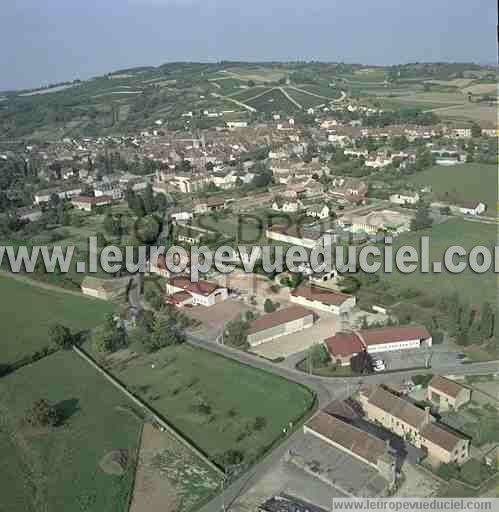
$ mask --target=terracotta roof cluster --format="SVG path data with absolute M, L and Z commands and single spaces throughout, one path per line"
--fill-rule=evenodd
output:
M 294 306 L 267 314 L 261 317 L 256 319 L 251 322 L 247 331 L 247 334 L 253 334 L 286 323 L 313 315 L 312 311 L 300 306 Z
M 434 421 L 434 419 L 428 412 L 421 409 L 410 402 L 391 393 L 382 387 L 378 386 L 373 388 L 361 391 L 368 398 L 369 404 L 375 406 L 394 417 L 411 426 L 416 429 L 422 438 L 447 451 L 452 452 L 457 444 L 465 438 L 447 428 L 443 425 Z

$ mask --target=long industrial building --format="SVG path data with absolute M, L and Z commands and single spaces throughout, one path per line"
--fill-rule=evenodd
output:
M 252 321 L 247 332 L 247 340 L 250 346 L 254 347 L 282 336 L 294 333 L 310 327 L 314 324 L 314 313 L 306 308 L 299 306 L 295 306 L 265 315 Z

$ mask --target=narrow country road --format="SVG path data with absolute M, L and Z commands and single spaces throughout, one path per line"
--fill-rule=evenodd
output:
M 322 377 L 306 374 L 294 368 L 278 365 L 257 356 L 216 342 L 198 335 L 187 334 L 187 342 L 194 346 L 199 347 L 241 363 L 273 374 L 282 377 L 306 387 L 316 394 L 318 407 L 322 408 L 333 400 L 345 399 L 350 396 L 363 384 L 380 384 L 386 382 L 401 382 L 414 375 L 428 373 L 437 373 L 457 375 L 472 375 L 499 372 L 499 361 L 493 361 L 481 363 L 465 364 L 460 363 L 424 369 L 346 378 Z M 254 484 L 275 464 L 285 455 L 302 434 L 300 429 L 290 434 L 283 433 L 282 442 L 256 464 L 247 470 L 239 477 L 224 489 L 224 499 L 225 509 L 229 511 L 234 501 Z M 140 295 L 140 280 L 136 277 L 129 296 L 130 303 L 136 307 L 141 307 L 142 303 Z M 201 512 L 217 512 L 222 509 L 222 494 L 218 495 L 200 509 Z

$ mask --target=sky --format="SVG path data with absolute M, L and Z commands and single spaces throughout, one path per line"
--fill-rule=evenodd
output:
M 230 60 L 253 61 L 276 60 L 313 60 L 383 65 L 420 61 L 469 61 L 492 64 L 497 61 L 496 38 L 496 1 L 489 0 L 198 0 L 24 0 L 2 2 L 0 18 L 0 90 L 36 87 L 62 81 L 88 78 L 116 70 L 135 66 L 156 65 L 172 61 L 211 61 Z

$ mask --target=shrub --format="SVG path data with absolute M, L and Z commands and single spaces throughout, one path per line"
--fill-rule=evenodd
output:
M 264 309 L 265 313 L 271 313 L 275 311 L 276 309 L 275 305 L 274 304 L 271 299 L 267 298 L 264 303 Z
M 438 476 L 447 481 L 454 479 L 458 479 L 460 474 L 460 470 L 459 466 L 455 463 L 450 463 L 446 464 L 442 464 L 438 467 L 437 472 Z
M 33 405 L 26 415 L 25 419 L 26 423 L 34 427 L 39 427 L 56 426 L 59 422 L 59 416 L 56 407 L 48 403 L 48 401 L 44 399 L 38 399 Z
M 424 374 L 420 374 L 412 377 L 412 380 L 415 385 L 419 385 L 423 387 L 426 387 L 433 377 L 433 375 L 432 374 L 422 375 Z

